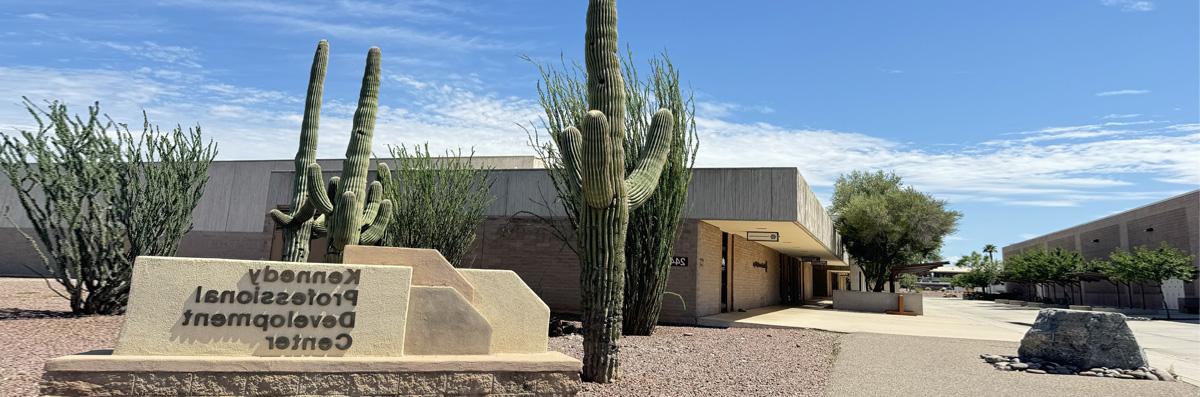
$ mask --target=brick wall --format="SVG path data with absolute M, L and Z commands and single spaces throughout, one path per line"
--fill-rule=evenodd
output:
M 696 222 L 696 227 L 698 238 L 696 273 L 695 283 L 696 297 L 694 305 L 694 311 L 697 316 L 703 316 L 721 313 L 721 291 L 722 231 L 715 226 L 704 222 Z
M 579 290 L 579 278 L 580 266 L 577 256 L 540 220 L 521 217 L 489 217 L 481 226 L 477 239 L 464 267 L 514 270 L 554 312 L 577 313 L 581 310 Z M 672 267 L 666 290 L 680 296 L 668 295 L 663 297 L 663 310 L 659 319 L 665 322 L 694 323 L 696 306 L 696 272 L 702 261 L 697 255 L 696 242 L 698 220 L 684 220 L 674 251 L 674 256 L 688 257 L 688 267 Z M 565 220 L 558 220 L 558 225 L 566 230 Z M 717 269 L 719 277 L 719 239 Z
M 733 310 L 742 309 L 747 309 L 778 304 L 780 299 L 779 292 L 779 253 L 769 248 L 735 235 L 732 241 L 734 245 L 733 274 Z M 761 267 L 765 264 L 766 268 Z

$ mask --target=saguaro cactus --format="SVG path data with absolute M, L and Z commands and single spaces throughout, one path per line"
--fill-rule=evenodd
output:
M 323 82 L 325 77 L 328 58 L 328 41 L 322 40 L 318 43 L 311 68 L 300 137 L 299 147 L 295 159 L 295 170 L 291 208 L 293 212 L 285 216 L 277 210 L 272 211 L 273 218 L 284 228 L 282 256 L 282 261 L 295 262 L 307 262 L 310 249 L 310 241 L 313 236 L 313 214 L 298 217 L 300 209 L 312 210 L 311 206 L 306 206 L 308 199 L 308 177 L 307 168 L 309 164 L 315 163 L 319 121 L 323 92 Z M 288 221 L 291 219 L 304 219 L 296 222 Z
M 583 324 L 585 330 L 583 379 L 603 383 L 611 382 L 617 376 L 625 270 L 625 242 L 630 209 L 642 205 L 654 192 L 670 147 L 673 118 L 669 109 L 659 109 L 653 117 L 645 147 L 631 172 L 626 176 L 625 157 L 625 122 L 626 96 L 617 49 L 617 20 L 615 0 L 591 0 L 588 7 L 585 56 L 589 110 L 583 118 L 579 129 L 568 127 L 560 136 L 558 144 L 562 151 L 564 165 L 581 188 L 579 222 L 577 232 L 582 262 L 581 281 Z
M 297 174 L 305 173 L 305 187 L 307 198 L 291 215 L 272 209 L 271 216 L 286 228 L 295 228 L 311 220 L 312 236 L 327 234 L 330 238 L 325 258 L 326 262 L 341 262 L 343 248 L 349 244 L 375 245 L 379 242 L 391 217 L 392 201 L 383 197 L 385 184 L 389 182 L 391 174 L 386 164 L 380 162 L 377 181 L 367 184 L 372 139 L 378 105 L 381 54 L 379 48 L 370 48 L 368 55 L 358 105 L 354 117 L 351 135 L 340 177 L 333 177 L 325 184 L 320 165 L 313 160 L 308 162 L 302 169 L 297 168 Z M 311 136 L 305 136 L 302 128 L 302 152 L 309 137 L 315 146 L 315 117 Z M 313 87 L 310 80 L 310 102 Z M 309 111 L 306 107 L 306 124 Z M 297 166 L 301 165 L 298 154 Z M 319 44 L 318 58 L 322 48 Z

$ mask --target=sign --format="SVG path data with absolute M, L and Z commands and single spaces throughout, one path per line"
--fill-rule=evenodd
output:
M 752 267 L 761 268 L 765 270 L 763 271 L 768 271 L 768 262 L 758 262 L 756 261 L 752 263 Z
M 746 231 L 746 239 L 750 241 L 756 241 L 779 242 L 779 232 L 757 231 Z
M 347 265 L 188 258 L 139 257 L 135 262 L 126 317 L 114 355 L 148 355 L 297 356 L 398 356 L 404 353 L 405 328 L 412 271 L 411 267 L 395 266 Z
M 684 256 L 683 257 L 679 256 L 673 256 L 671 262 L 671 267 L 688 267 L 688 257 Z

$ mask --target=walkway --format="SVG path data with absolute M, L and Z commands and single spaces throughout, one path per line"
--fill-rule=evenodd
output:
M 760 308 L 740 313 L 725 313 L 700 319 L 701 325 L 715 326 L 808 328 L 847 333 L 864 332 L 886 334 L 1019 342 L 1036 318 L 1038 310 L 983 301 L 972 301 L 952 298 L 924 297 L 924 316 L 896 316 L 872 313 L 777 307 Z M 1194 322 L 1152 321 L 1128 321 L 1153 366 L 1171 368 L 1188 382 L 1200 385 L 1200 326 Z

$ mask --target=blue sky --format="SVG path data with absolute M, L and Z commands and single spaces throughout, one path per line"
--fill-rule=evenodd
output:
M 796 166 L 826 202 L 836 175 L 855 169 L 893 169 L 913 185 L 946 200 L 965 214 L 959 232 L 949 240 L 943 255 L 953 258 L 990 242 L 1001 246 L 1198 188 L 1200 178 L 1200 2 L 1095 0 L 1053 1 L 660 1 L 620 3 L 620 36 L 640 57 L 666 49 L 697 96 L 701 138 L 700 167 Z M 535 70 L 520 55 L 542 60 L 581 59 L 585 1 L 399 1 L 169 0 L 126 2 L 50 1 L 5 2 L 0 14 L 0 129 L 10 132 L 32 122 L 19 105 L 22 94 L 37 100 L 59 98 L 78 108 L 96 100 L 117 120 L 135 122 L 144 108 L 158 124 L 199 124 L 220 146 L 222 159 L 290 158 L 294 154 L 308 68 L 316 40 L 329 38 L 332 51 L 322 124 L 320 156 L 342 156 L 367 47 L 382 47 L 385 73 L 376 145 L 429 143 L 437 149 L 472 147 L 481 155 L 530 154 L 521 124 L 537 119 Z

